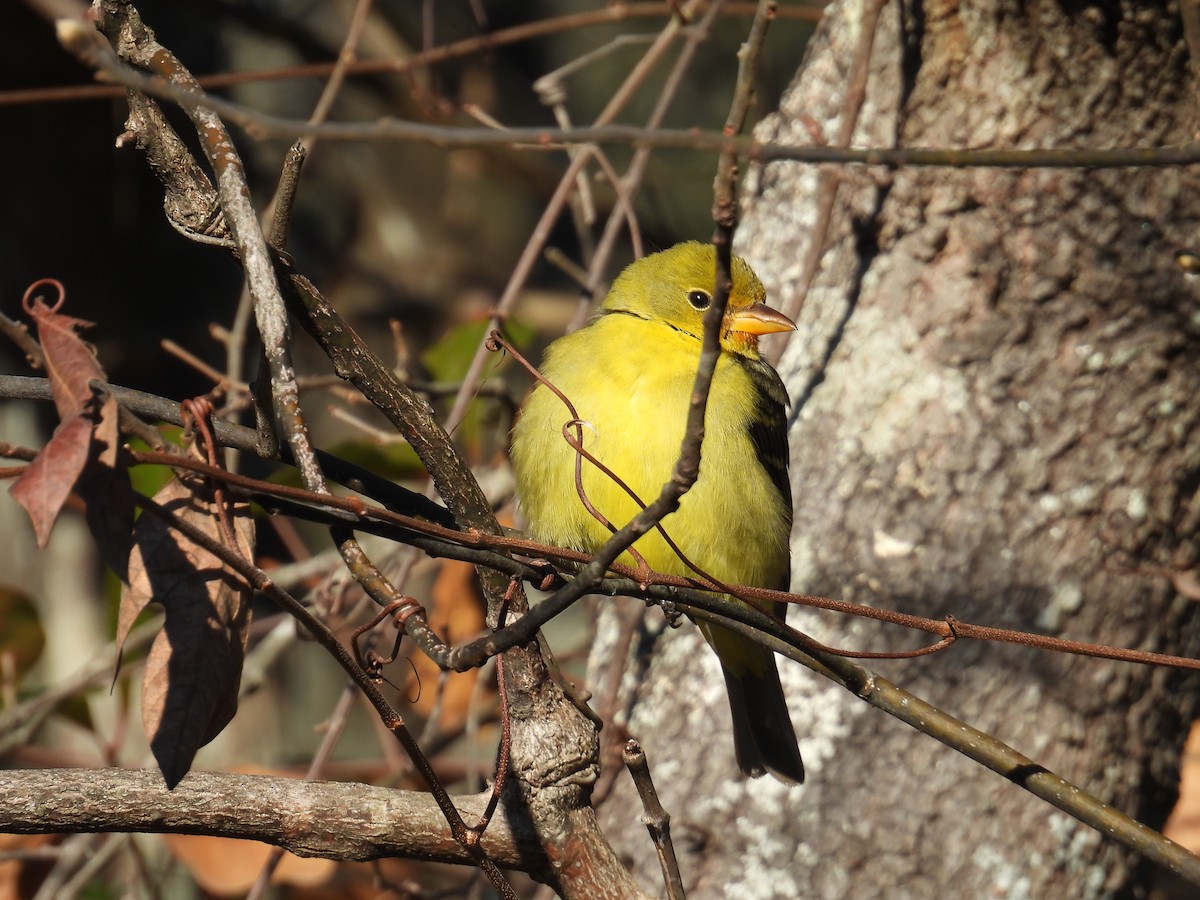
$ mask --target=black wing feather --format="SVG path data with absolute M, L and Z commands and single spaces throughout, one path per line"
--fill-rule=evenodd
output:
M 791 490 L 788 475 L 789 455 L 786 420 L 788 397 L 784 384 L 774 369 L 763 360 L 740 356 L 738 359 L 751 379 L 755 397 L 754 401 L 755 411 L 748 425 L 748 432 L 758 460 L 765 470 L 777 491 L 786 512 L 787 523 L 790 531 L 792 513 Z M 788 586 L 786 578 L 780 589 L 786 590 Z

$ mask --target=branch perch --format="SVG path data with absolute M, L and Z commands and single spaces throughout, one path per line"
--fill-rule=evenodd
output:
M 262 841 L 299 855 L 349 860 L 403 857 L 471 865 L 477 861 L 455 841 L 438 806 L 428 793 L 370 786 L 358 783 L 310 782 L 287 778 L 198 771 L 190 773 L 170 792 L 157 770 L 97 769 L 50 769 L 0 771 L 0 832 L 30 834 L 65 832 L 123 832 L 205 834 Z M 482 849 L 499 865 L 531 872 L 543 863 L 533 824 L 519 808 L 506 808 L 482 836 Z M 464 817 L 476 818 L 486 810 L 490 793 L 455 798 L 455 804 Z

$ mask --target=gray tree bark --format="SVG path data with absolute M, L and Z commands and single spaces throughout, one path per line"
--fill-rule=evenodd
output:
M 1123 646 L 1197 655 L 1200 627 L 1194 605 L 1155 570 L 1187 571 L 1196 564 L 1200 476 L 1197 286 L 1173 254 L 1197 241 L 1196 174 L 1190 170 L 841 169 L 828 227 L 820 228 L 818 210 L 831 175 L 799 164 L 780 163 L 749 173 L 739 245 L 783 309 L 800 300 L 808 243 L 821 240 L 826 248 L 780 367 L 792 393 L 793 589 L 904 610 Z M 809 775 L 800 789 L 736 779 L 721 679 L 691 626 L 659 638 L 647 625 L 623 684 L 620 721 L 645 744 L 674 832 L 691 897 L 1119 896 L 1135 892 L 1150 876 L 1131 852 L 793 664 L 781 665 Z M 874 23 L 864 0 L 832 5 L 780 110 L 759 128 L 760 139 L 834 142 L 853 95 L 852 71 L 865 34 L 873 34 L 865 93 L 851 141 L 854 146 L 977 148 L 1161 146 L 1191 141 L 1197 127 L 1195 88 L 1178 10 L 1128 2 L 1065 5 L 1047 0 L 885 4 Z M 1196 712 L 1196 682 L 1172 671 L 997 645 L 961 644 L 930 658 L 874 664 L 874 668 L 1151 826 L 1160 827 L 1175 801 L 1181 743 Z M 832 646 L 892 650 L 928 642 L 871 623 L 795 610 L 790 623 Z M 657 864 L 637 829 L 613 827 L 637 814 L 629 786 L 620 779 L 602 811 L 607 832 L 647 885 L 658 884 Z M 602 642 L 592 657 L 595 672 L 613 664 L 612 644 Z

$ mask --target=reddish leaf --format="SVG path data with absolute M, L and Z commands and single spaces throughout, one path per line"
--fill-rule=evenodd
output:
M 119 425 L 119 408 L 116 400 L 110 393 L 106 393 L 98 406 L 93 437 L 96 444 L 93 455 L 96 462 L 105 467 L 111 469 L 117 465 L 121 443 Z M 89 407 L 95 409 L 95 403 L 89 403 Z
M 49 380 L 61 421 L 56 433 L 24 474 L 9 489 L 30 515 L 40 547 L 45 545 L 60 510 L 74 488 L 87 505 L 87 521 L 105 561 L 123 580 L 127 579 L 134 505 L 126 468 L 120 459 L 119 411 L 115 399 L 106 393 L 102 402 L 91 382 L 106 379 L 91 347 L 80 338 L 76 331 L 92 323 L 60 314 L 39 299 L 25 306 L 37 325 Z
M 92 326 L 90 322 L 60 314 L 39 299 L 27 308 L 35 320 L 46 363 L 46 368 L 60 420 L 66 421 L 78 415 L 88 407 L 94 395 L 90 382 L 96 379 L 105 381 L 106 377 L 96 358 L 93 348 L 78 336 L 77 330 Z
M 142 713 L 151 748 L 170 788 L 186 774 L 198 749 L 216 736 L 236 712 L 237 694 L 250 615 L 250 590 L 214 556 L 151 515 L 142 515 L 134 529 L 134 549 L 129 562 L 129 587 L 123 594 L 118 623 L 118 643 L 123 643 L 136 617 L 150 600 L 162 604 L 166 613 L 164 629 L 155 640 L 147 660 L 142 689 Z M 170 511 L 220 541 L 220 532 L 212 503 L 196 496 L 182 483 L 173 479 L 156 496 L 156 500 Z M 244 503 L 235 509 L 235 526 L 243 555 L 253 553 L 253 523 Z
M 92 441 L 92 423 L 87 416 L 76 416 L 60 423 L 49 441 L 25 471 L 10 487 L 10 494 L 28 513 L 33 524 L 39 547 L 45 547 L 54 524 L 71 491 L 87 463 Z

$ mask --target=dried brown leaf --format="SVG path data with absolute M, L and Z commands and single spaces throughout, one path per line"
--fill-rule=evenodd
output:
M 1188 599 L 1195 601 L 1200 599 L 1200 573 L 1195 568 L 1181 571 L 1174 571 L 1164 570 L 1163 574 L 1169 579 L 1177 592 Z
M 121 443 L 119 424 L 119 408 L 115 397 L 110 393 L 104 393 L 103 400 L 98 403 L 95 427 L 93 431 L 93 438 L 96 443 L 93 453 L 94 461 L 105 468 L 113 469 L 117 464 L 119 459 L 119 451 Z
M 123 464 L 114 469 L 100 469 L 86 473 L 78 487 L 78 492 L 86 505 L 86 521 L 103 560 L 124 583 L 128 581 L 128 564 L 133 545 L 132 531 L 135 507 L 133 495 L 126 468 Z
M 128 582 L 128 566 L 133 540 L 132 533 L 135 507 L 134 496 L 126 465 L 120 454 L 119 412 L 116 400 L 107 394 L 99 409 L 99 419 L 94 430 L 89 462 L 75 490 L 86 503 L 86 520 L 103 560 L 123 582 Z
M 22 860 L 21 854 L 37 850 L 61 841 L 62 835 L 42 835 L 0 834 L 0 898 L 7 900 L 34 896 L 53 866 L 53 859 L 31 857 Z
M 122 579 L 126 580 L 134 507 L 132 489 L 120 454 L 119 409 L 111 394 L 98 394 L 92 383 L 107 380 L 92 348 L 77 335 L 78 330 L 92 323 L 60 314 L 39 299 L 29 307 L 41 340 L 44 362 L 61 422 L 50 441 L 10 491 L 30 515 L 39 545 L 44 547 L 61 508 L 74 489 L 87 504 L 87 521 L 105 561 Z
M 87 321 L 60 314 L 39 299 L 32 304 L 31 313 L 37 325 L 38 335 L 44 354 L 47 373 L 60 419 L 66 421 L 79 415 L 86 410 L 95 394 L 90 382 L 97 379 L 106 382 L 106 377 L 96 358 L 93 348 L 79 337 L 76 331 L 93 325 Z
M 26 510 L 32 522 L 39 547 L 45 547 L 54 524 L 61 510 L 87 463 L 92 443 L 92 421 L 81 414 L 59 424 L 51 438 L 21 475 L 10 487 L 10 495 Z
M 1180 844 L 1192 852 L 1200 852 L 1200 724 L 1193 723 L 1180 761 L 1179 796 L 1177 803 L 1163 829 L 1163 835 Z
M 129 565 L 129 586 L 123 594 L 118 623 L 118 642 L 122 644 L 139 612 L 151 601 L 162 604 L 166 614 L 163 631 L 158 635 L 147 658 L 142 691 L 143 720 L 150 746 L 169 786 L 174 786 L 187 772 L 197 750 L 217 735 L 234 715 L 250 615 L 251 590 L 216 557 L 151 515 L 142 515 L 134 529 L 134 546 Z M 178 480 L 171 480 L 154 498 L 166 509 L 218 540 L 222 540 L 213 501 Z M 234 506 L 234 522 L 242 555 L 253 555 L 253 524 L 246 504 Z

